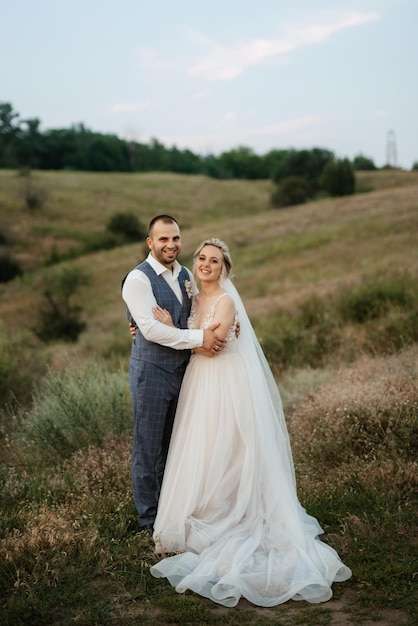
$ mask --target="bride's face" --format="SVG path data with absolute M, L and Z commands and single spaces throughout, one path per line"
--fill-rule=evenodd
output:
M 196 274 L 200 282 L 211 282 L 219 280 L 223 265 L 223 254 L 216 246 L 210 245 L 205 245 L 202 249 L 196 260 Z

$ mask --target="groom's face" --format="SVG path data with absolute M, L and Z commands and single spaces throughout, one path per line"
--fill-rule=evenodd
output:
M 181 250 L 181 240 L 179 226 L 175 223 L 167 224 L 162 221 L 158 221 L 153 226 L 152 231 L 147 239 L 147 243 L 153 257 L 163 265 L 170 269 L 172 269 L 173 264 Z

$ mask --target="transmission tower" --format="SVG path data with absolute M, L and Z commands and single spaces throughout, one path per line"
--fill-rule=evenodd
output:
M 397 168 L 397 162 L 396 141 L 395 134 L 393 130 L 389 130 L 387 136 L 387 165 L 390 167 Z

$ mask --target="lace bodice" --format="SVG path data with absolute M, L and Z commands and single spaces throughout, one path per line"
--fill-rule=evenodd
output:
M 222 352 L 222 354 L 233 351 L 236 338 L 237 312 L 235 312 L 235 318 L 233 323 L 228 332 L 226 339 L 226 345 Z M 223 292 L 211 305 L 208 312 L 201 323 L 200 328 L 205 329 L 211 326 L 213 323 L 216 306 L 220 299 L 228 294 Z M 188 321 L 188 328 L 192 329 L 196 328 L 196 302 L 194 297 L 190 315 Z

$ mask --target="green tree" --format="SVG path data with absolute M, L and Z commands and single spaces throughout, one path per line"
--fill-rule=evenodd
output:
M 361 154 L 358 155 L 353 158 L 353 166 L 354 170 L 359 171 L 363 170 L 366 171 L 370 171 L 375 170 L 377 169 L 372 159 L 365 156 Z
M 188 149 L 184 150 L 180 150 L 175 146 L 173 146 L 165 151 L 165 156 L 163 160 L 163 166 L 166 171 L 168 171 L 185 174 L 196 174 L 201 173 L 202 167 L 201 158 Z
M 16 152 L 20 166 L 26 166 L 30 168 L 39 168 L 41 163 L 42 155 L 42 135 L 40 132 L 40 121 L 37 117 L 32 119 L 22 120 L 21 124 L 27 125 L 22 129 L 16 143 Z
M 165 146 L 155 138 L 152 138 L 148 146 L 147 163 L 148 166 L 147 169 L 153 171 L 166 171 L 166 154 L 167 152 Z
M 130 158 L 127 143 L 123 141 L 116 136 L 112 135 L 103 135 L 95 134 L 91 139 L 88 149 L 87 163 L 89 171 L 129 171 L 130 167 Z
M 321 177 L 321 187 L 325 190 L 332 196 L 342 196 L 354 194 L 355 189 L 355 176 L 353 167 L 348 159 L 343 159 L 327 163 Z
M 0 167 L 14 167 L 17 163 L 15 151 L 16 145 L 16 141 L 20 133 L 20 126 L 17 122 L 19 115 L 18 113 L 14 111 L 12 106 L 10 103 L 0 102 Z
M 267 178 L 274 180 L 275 175 L 279 170 L 284 161 L 288 158 L 289 150 L 280 150 L 274 149 L 266 153 L 262 158 L 263 162 L 263 166 L 267 174 Z
M 73 128 L 67 129 L 52 129 L 48 130 L 43 134 L 42 149 L 41 169 L 51 169 L 53 170 L 66 168 L 71 169 L 82 169 L 78 160 L 80 151 L 79 144 L 79 138 L 77 135 L 77 130 Z
M 222 178 L 249 179 L 255 179 L 268 178 L 268 171 L 263 168 L 263 159 L 254 152 L 251 148 L 244 146 L 240 146 L 232 150 L 222 153 L 219 158 L 219 170 L 222 174 Z
M 220 168 L 219 163 L 219 159 L 215 156 L 211 154 L 207 154 L 202 159 L 202 174 L 217 179 L 221 178 Z
M 307 181 L 314 191 L 320 188 L 320 178 L 325 166 L 334 160 L 334 154 L 328 150 L 321 148 L 314 148 L 310 150 L 289 150 L 285 156 L 279 162 L 273 174 L 272 178 L 274 182 L 279 183 L 284 179 L 292 176 L 303 177 Z

